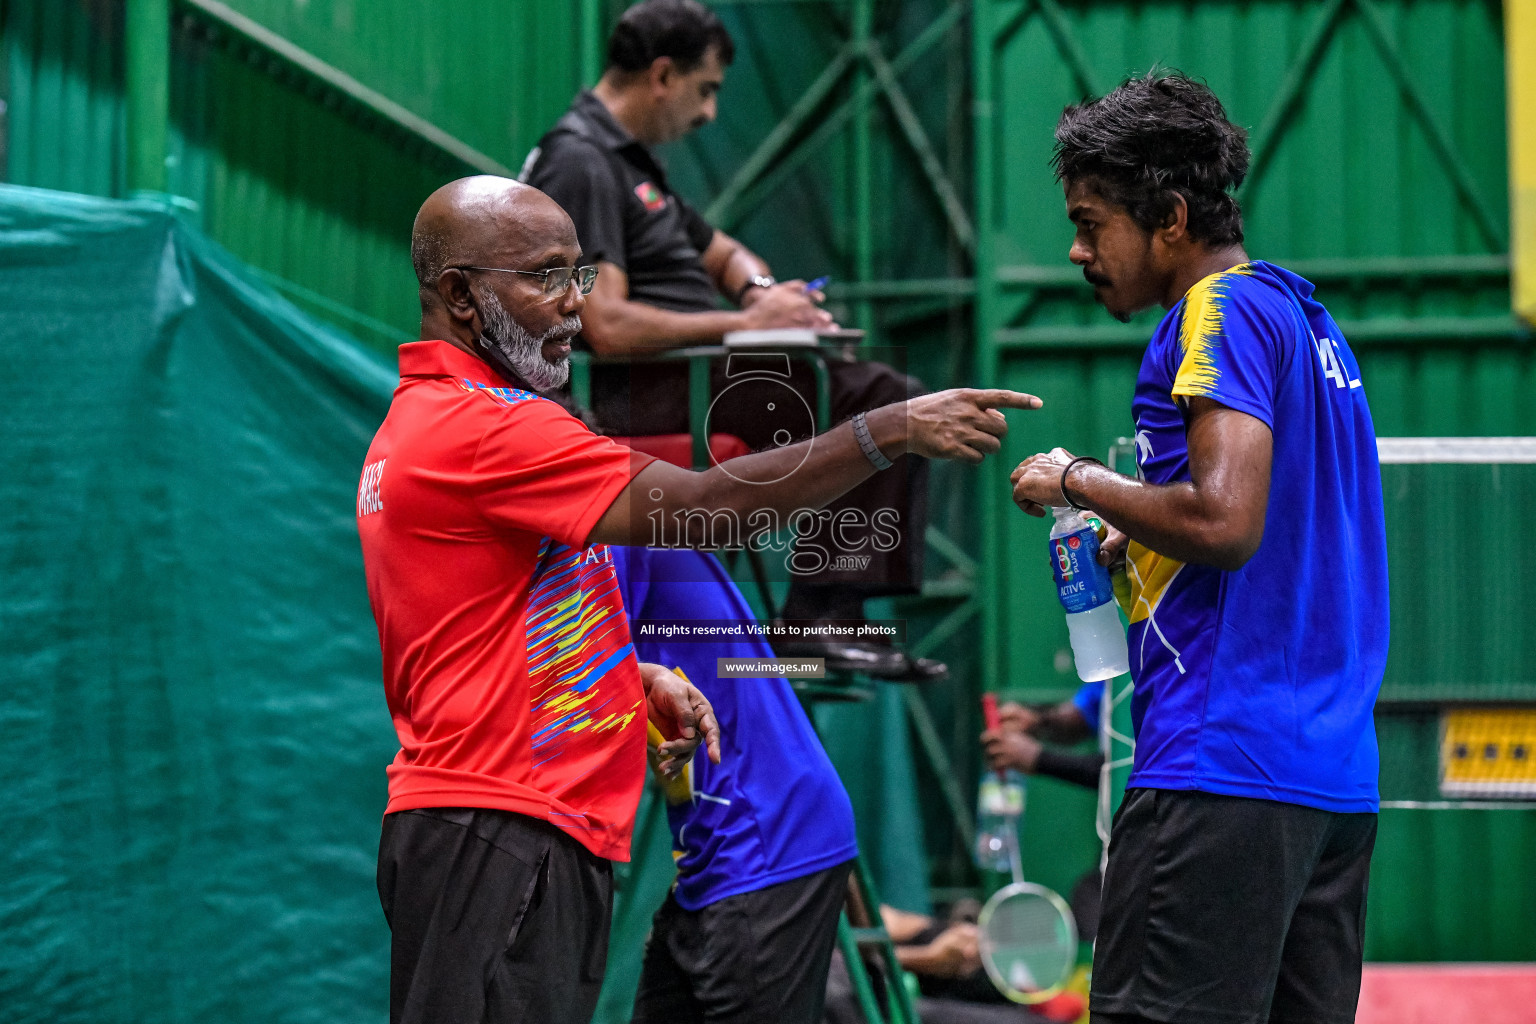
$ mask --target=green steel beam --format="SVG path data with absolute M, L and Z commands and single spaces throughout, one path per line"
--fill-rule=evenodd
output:
M 1389 317 L 1339 321 L 1340 330 L 1352 345 L 1455 340 L 1530 343 L 1533 339 L 1532 331 L 1511 313 L 1493 316 L 1443 317 Z M 998 329 L 993 332 L 993 345 L 1008 351 L 1035 350 L 1139 350 L 1145 347 L 1151 334 L 1150 329 L 1116 324 L 1056 325 Z
M 965 849 L 969 851 L 975 848 L 975 825 L 970 803 L 960 787 L 959 776 L 935 725 L 926 703 L 915 686 L 907 685 L 903 693 L 904 703 L 921 748 L 924 752 L 935 775 Z
M 591 384 L 591 362 L 589 353 L 574 350 L 570 355 L 570 373 L 569 380 L 571 397 L 578 407 L 588 410 L 592 409 Z
M 1494 217 L 1478 192 L 1470 172 L 1457 154 L 1455 146 L 1425 101 L 1402 57 L 1383 15 L 1372 0 L 1353 0 L 1404 100 L 1425 132 L 1433 149 L 1474 219 L 1490 249 L 1498 250 L 1507 246 L 1498 219 Z
M 704 215 L 710 223 L 726 225 L 735 219 L 739 200 L 769 168 L 776 165 L 781 152 L 801 129 L 831 92 L 853 61 L 854 55 L 851 44 L 845 44 L 827 66 L 786 113 L 784 117 L 763 140 L 732 177 L 725 187 L 706 209 Z
M 976 387 L 994 386 L 999 378 L 999 350 L 994 337 L 998 307 L 996 248 L 995 167 L 996 112 L 994 105 L 995 89 L 996 34 L 991 0 L 973 0 L 971 36 L 972 43 L 974 172 L 973 205 L 976 230 L 974 312 L 976 338 L 972 377 Z M 1001 683 L 1001 653 L 1000 511 L 994 498 L 1006 482 L 1006 468 L 1000 459 L 985 460 L 976 476 L 979 547 L 977 589 L 981 626 L 979 666 L 981 690 L 996 691 Z
M 859 282 L 835 282 L 827 287 L 826 294 L 832 300 L 867 300 L 916 299 L 940 297 L 951 297 L 959 299 L 969 299 L 975 292 L 975 282 L 969 278 L 913 278 L 915 279 L 874 280 Z
M 740 199 L 770 168 L 779 165 L 780 150 L 786 147 L 835 87 L 854 59 L 854 48 L 847 42 L 833 60 L 785 114 L 735 173 L 702 215 L 712 224 L 730 224 L 737 220 Z
M 861 107 L 853 125 L 852 183 L 854 191 L 854 281 L 868 280 L 874 277 L 873 204 L 872 190 L 873 160 L 872 156 L 873 140 L 872 109 L 869 104 Z M 852 0 L 850 48 L 860 59 L 855 68 L 854 87 L 856 92 L 864 91 L 870 81 L 868 59 L 873 43 L 873 0 Z M 873 333 L 873 306 L 867 301 L 856 301 L 855 306 L 856 322 Z
M 1458 278 L 1500 281 L 1507 279 L 1510 271 L 1510 259 L 1507 253 L 1416 257 L 1376 257 L 1286 260 L 1282 265 L 1315 282 L 1379 281 L 1398 278 L 1411 279 L 1451 279 Z
M 953 540 L 936 527 L 930 524 L 925 530 L 925 543 L 945 558 L 956 569 L 966 576 L 975 576 L 978 564 Z
M 589 88 L 597 82 L 603 71 L 606 56 L 604 52 L 605 40 L 602 0 L 580 0 L 580 33 L 582 85 Z
M 881 319 L 882 325 L 888 332 L 941 315 L 947 315 L 958 307 L 969 305 L 969 297 L 940 297 L 917 300 L 883 308 Z M 950 354 L 950 358 L 946 361 L 947 371 L 943 379 L 959 381 L 963 372 L 962 363 L 968 362 L 969 356 L 957 347 Z
M 690 358 L 688 362 L 690 451 L 692 468 L 701 471 L 711 468 L 711 459 L 707 426 L 709 411 L 712 405 L 710 372 L 711 361 L 703 358 Z
M 952 609 L 930 630 L 910 646 L 913 657 L 925 657 L 937 651 L 940 646 L 956 634 L 977 612 L 977 602 L 967 599 L 958 604 Z M 928 596 L 925 585 L 924 597 Z
M 296 45 L 284 37 L 217 0 L 176 0 L 180 5 L 218 34 L 226 34 L 239 44 L 276 60 L 279 66 L 298 75 L 301 79 L 317 83 L 371 118 L 445 155 L 475 171 L 507 177 L 515 177 L 515 172 L 416 114 Z M 157 2 L 164 6 L 164 0 L 133 0 L 153 6 Z
M 899 127 L 918 159 L 920 168 L 939 202 L 952 233 L 967 253 L 974 254 L 975 232 L 968 215 L 905 93 L 877 43 L 872 42 L 866 53 L 867 60 L 885 94 Z
M 840 950 L 848 970 L 854 993 L 864 1020 L 873 1024 L 880 1024 L 885 1018 L 863 960 L 858 937 L 844 913 L 839 915 L 838 928 L 838 941 Z
M 920 161 L 921 167 L 944 212 L 953 233 L 967 252 L 974 252 L 974 228 L 949 174 L 943 167 L 912 105 L 878 43 L 872 45 L 868 59 L 885 92 L 887 101 L 898 120 L 898 125 Z
M 992 37 L 992 46 L 994 50 L 999 50 L 1005 47 L 1016 33 L 1028 22 L 1030 15 L 1038 10 L 1036 0 L 1026 0 L 1018 4 L 1017 10 L 1004 22 L 995 28 Z
M 1061 54 L 1066 60 L 1080 87 L 1086 95 L 1097 97 L 1103 94 L 1087 56 L 1065 15 L 1056 0 L 1037 0 L 1038 6 Z
M 706 209 L 706 218 L 728 231 L 748 212 L 756 208 L 810 157 L 835 136 L 850 120 L 878 97 L 880 90 L 878 82 L 870 81 L 855 90 L 836 107 L 815 130 L 778 161 L 766 161 L 758 179 L 750 182 L 744 180 L 741 188 L 736 190 L 729 205 L 722 202 L 725 193 Z M 961 20 L 969 5 L 963 0 L 956 0 L 890 61 L 892 72 L 899 77 L 934 46 Z M 732 183 L 743 176 L 739 171 Z M 856 56 L 849 50 L 849 60 Z
M 170 53 L 170 0 L 128 0 L 125 12 L 125 73 L 126 159 L 125 180 L 128 191 L 166 191 L 168 186 L 167 159 L 169 140 Z
M 1495 283 L 1508 279 L 1511 263 L 1507 254 L 1469 254 L 1423 257 L 1376 257 L 1273 260 L 1314 283 L 1377 282 L 1391 280 L 1455 279 L 1484 280 Z M 1016 265 L 999 267 L 996 272 L 997 281 L 1003 288 L 1060 289 L 1082 289 L 1086 294 L 1088 287 L 1079 268 L 1064 262 L 1057 265 Z
M 937 578 L 925 580 L 922 584 L 919 594 L 914 597 L 906 597 L 903 601 L 965 601 L 974 596 L 975 586 L 971 578 L 961 575 L 947 573 Z M 914 649 L 932 650 L 938 641 L 927 643 L 929 635 L 925 634 L 922 640 L 914 645 Z M 947 638 L 948 634 L 944 634 L 943 638 Z
M 1461 254 L 1443 256 L 1282 259 L 1274 260 L 1315 283 L 1371 283 L 1401 279 L 1409 281 L 1458 279 L 1495 285 L 1510 277 L 1510 257 L 1506 254 Z M 828 286 L 827 295 L 833 300 L 907 300 L 941 298 L 968 300 L 976 295 L 975 278 L 913 278 L 851 282 L 836 282 Z M 1010 265 L 996 268 L 995 282 L 1004 289 L 1088 290 L 1079 268 L 1064 263 L 1059 265 Z
M 1426 342 L 1462 340 L 1492 343 L 1496 342 L 1529 343 L 1536 339 L 1531 329 L 1510 313 L 1496 316 L 1388 317 L 1340 321 L 1339 326 L 1352 345 L 1375 344 L 1388 345 L 1401 342 Z
M 1289 69 L 1262 121 L 1253 134 L 1252 157 L 1246 182 L 1238 192 L 1239 201 L 1246 199 L 1267 167 L 1275 145 L 1297 107 L 1306 85 L 1312 77 L 1345 7 L 1350 0 L 1330 0 L 1329 5 L 1317 19 Z

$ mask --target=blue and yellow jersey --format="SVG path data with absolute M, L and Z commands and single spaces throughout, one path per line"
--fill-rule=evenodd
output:
M 1344 812 L 1377 809 L 1377 753 L 1372 712 L 1387 658 L 1388 608 L 1384 521 L 1375 434 L 1358 365 L 1342 334 L 1305 279 L 1265 262 L 1252 262 L 1208 277 L 1195 284 L 1161 322 L 1144 356 L 1133 403 L 1139 476 L 1156 485 L 1190 480 L 1185 414 L 1190 398 L 1206 398 L 1261 420 L 1273 434 L 1273 461 L 1264 536 L 1256 554 L 1237 572 L 1180 562 L 1132 542 L 1126 569 L 1132 586 L 1129 643 L 1135 688 L 1136 766 L 1128 785 L 1250 796 Z

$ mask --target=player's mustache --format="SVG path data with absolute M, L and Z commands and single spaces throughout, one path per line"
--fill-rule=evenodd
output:
M 1084 278 L 1091 284 L 1097 286 L 1108 286 L 1112 283 L 1109 278 L 1092 272 L 1088 269 L 1084 267 L 1083 274 Z

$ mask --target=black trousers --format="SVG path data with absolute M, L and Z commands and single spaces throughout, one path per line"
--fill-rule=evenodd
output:
M 797 527 L 796 557 L 791 567 L 798 586 L 837 588 L 863 597 L 915 593 L 921 584 L 927 520 L 927 462 L 907 455 L 830 504 L 814 522 L 803 517 Z M 740 353 L 712 362 L 709 432 L 736 435 L 756 451 L 801 441 L 815 434 L 816 381 L 814 372 L 804 360 L 773 353 Z M 679 364 L 638 364 L 593 367 L 592 385 L 593 411 L 603 430 L 622 437 L 685 432 L 689 427 L 687 369 Z M 854 415 L 925 393 L 922 383 L 882 362 L 829 362 L 831 420 L 837 425 Z
M 509 812 L 480 809 L 428 809 L 386 815 L 381 834 L 377 881 L 381 901 L 391 932 L 390 1024 L 587 1024 L 595 1008 L 606 964 L 612 896 L 611 865 L 547 822 Z
M 1361 977 L 1368 868 L 1378 823 L 1374 813 L 1336 813 L 1288 803 L 1185 791 L 1130 789 L 1114 821 L 1095 951 L 1091 1003 L 1093 1024 L 1350 1024 L 1354 1021 Z
M 849 862 L 797 879 L 720 900 L 693 912 L 680 907 L 672 893 L 654 916 L 631 1024 L 820 1024 L 829 964 L 836 938 L 838 918 L 848 892 Z

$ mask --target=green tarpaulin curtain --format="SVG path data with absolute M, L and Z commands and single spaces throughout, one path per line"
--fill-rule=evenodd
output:
M 6 796 L 0 853 L 0 1012 L 7 1024 L 382 1021 L 387 1015 L 388 935 L 373 883 L 386 765 L 395 753 L 354 524 L 355 484 L 368 442 L 385 412 L 397 377 L 391 363 L 300 312 L 161 205 L 0 186 L 0 350 L 13 384 L 0 409 L 0 560 L 0 734 Z M 645 803 L 632 865 L 620 867 L 610 970 L 597 1021 L 627 1021 L 648 922 L 673 875 L 665 822 Z M 917 821 L 910 777 L 877 769 L 882 760 L 907 762 L 898 706 L 890 699 L 825 715 L 834 760 L 867 781 L 852 788 L 859 808 Z M 878 848 L 866 814 L 860 828 L 885 890 L 905 904 L 924 900 L 921 844 Z
M 0 347 L 13 389 L 0 408 L 3 588 L 0 592 L 0 739 L 8 797 L 0 853 L 0 1007 L 7 1022 L 197 1022 L 382 1020 L 387 1012 L 387 932 L 372 884 L 385 766 L 396 748 L 380 690 L 378 649 L 365 592 L 352 512 L 358 467 L 395 382 L 393 369 L 254 284 L 236 262 L 152 202 L 126 203 L 6 187 L 0 190 Z

